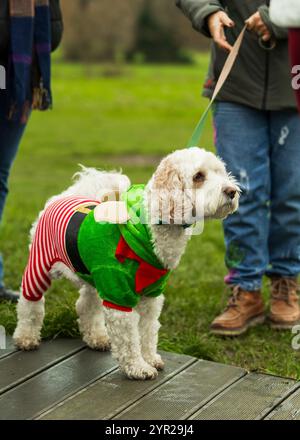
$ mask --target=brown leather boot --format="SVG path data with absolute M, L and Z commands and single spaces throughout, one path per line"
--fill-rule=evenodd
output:
M 237 336 L 245 332 L 250 327 L 264 322 L 265 318 L 265 312 L 263 300 L 260 291 L 255 291 L 251 292 L 243 290 L 238 286 L 232 287 L 232 294 L 229 299 L 227 306 L 223 313 L 216 318 L 212 323 L 210 328 L 212 333 L 217 335 L 232 336 Z
M 269 317 L 271 327 L 277 329 L 291 329 L 292 327 L 300 322 L 300 312 L 299 299 L 297 293 L 298 289 L 297 278 L 275 277 L 271 277 L 271 307 Z

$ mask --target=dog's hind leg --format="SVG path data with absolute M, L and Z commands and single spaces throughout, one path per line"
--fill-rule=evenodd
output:
M 143 358 L 141 353 L 139 329 L 139 314 L 134 310 L 131 312 L 125 312 L 105 307 L 105 315 L 107 328 L 111 343 L 112 355 L 118 360 L 120 368 L 130 379 L 137 379 L 142 380 L 149 379 L 153 379 L 157 377 L 157 370 L 146 362 Z
M 23 350 L 31 350 L 35 349 L 39 346 L 41 338 L 41 330 L 43 323 L 45 313 L 44 308 L 44 300 L 43 296 L 39 301 L 32 301 L 28 300 L 21 294 L 17 307 L 17 311 L 18 321 L 13 337 L 15 343 L 17 347 Z
M 84 341 L 90 348 L 104 351 L 110 349 L 110 344 L 105 325 L 104 311 L 103 310 L 102 302 L 95 288 L 85 285 L 80 288 L 80 296 L 76 303 L 76 310 L 79 317 L 78 322 L 80 331 Z
M 164 296 L 162 295 L 156 297 L 149 297 L 143 296 L 137 308 L 137 311 L 140 315 L 139 327 L 141 340 L 141 349 L 144 360 L 158 370 L 162 370 L 164 367 L 164 363 L 161 358 L 161 356 L 157 353 L 158 333 L 160 326 L 159 319 L 164 301 Z

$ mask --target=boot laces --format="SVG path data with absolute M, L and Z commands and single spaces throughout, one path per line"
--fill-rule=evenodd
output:
M 227 302 L 226 310 L 230 309 L 231 308 L 235 308 L 239 306 L 238 302 L 240 298 L 242 291 L 239 285 L 237 285 L 233 287 L 228 286 L 231 291 L 231 294 L 228 299 L 228 304 Z
M 295 279 L 280 277 L 280 278 L 272 280 L 272 285 L 271 283 L 272 291 L 272 297 L 277 300 L 281 300 L 285 302 L 290 305 L 291 305 L 292 301 L 292 295 L 293 293 L 297 293 L 299 291 L 299 287 L 297 282 Z

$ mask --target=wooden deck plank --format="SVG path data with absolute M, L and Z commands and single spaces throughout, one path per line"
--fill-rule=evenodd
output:
M 273 407 L 279 403 L 300 384 L 292 380 L 273 376 L 250 373 L 230 387 L 210 402 L 191 417 L 191 419 L 204 420 L 249 420 L 262 419 Z
M 196 359 L 189 356 L 182 355 L 178 355 L 171 353 L 163 353 L 163 356 L 166 361 L 166 366 L 164 371 L 159 373 L 159 377 L 155 380 L 151 381 L 136 381 L 128 380 L 123 374 L 118 371 L 112 373 L 100 380 L 96 382 L 86 389 L 71 397 L 67 401 L 63 402 L 51 411 L 40 418 L 44 420 L 73 419 L 89 419 L 98 420 L 111 418 L 123 409 L 162 384 L 196 361 Z
M 115 418 L 121 420 L 161 420 L 165 419 L 170 420 L 185 419 L 203 405 L 231 384 L 246 374 L 246 371 L 240 368 L 215 363 L 207 361 L 199 361 L 183 371 L 161 387 L 155 390 L 133 405 L 125 410 Z
M 73 339 L 60 339 L 56 340 L 43 342 L 38 350 L 28 352 L 18 351 L 0 360 L 0 394 L 2 394 L 9 389 L 55 364 L 84 348 L 85 344 L 79 340 Z
M 227 419 L 232 420 L 253 419 L 282 420 L 300 420 L 300 383 L 290 379 L 254 373 L 247 374 L 243 369 L 196 359 L 191 357 L 172 353 L 163 353 L 166 360 L 166 370 L 160 373 L 158 379 L 153 381 L 131 381 L 118 371 L 117 366 L 110 353 L 101 353 L 90 350 L 79 340 L 59 339 L 43 343 L 38 351 L 25 353 L 15 349 L 9 336 L 7 350 L 0 350 L 0 420 L 9 419 L 73 419 L 160 420 L 189 419 L 214 420 Z
M 6 339 L 6 349 L 4 349 L 0 350 L 0 360 L 8 356 L 17 351 L 17 349 L 14 345 L 12 338 L 9 336 L 7 336 Z
M 0 396 L 0 420 L 20 419 L 21 420 L 34 418 L 52 406 L 111 371 L 116 365 L 110 353 L 102 353 L 88 349 L 84 349 L 70 357 L 35 376 Z M 88 405 L 93 406 L 93 402 L 90 401 Z
M 300 420 L 300 389 L 298 389 L 271 412 L 265 419 L 268 420 Z

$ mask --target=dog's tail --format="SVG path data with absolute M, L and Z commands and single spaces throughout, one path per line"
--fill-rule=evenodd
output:
M 85 197 L 101 201 L 106 193 L 119 192 L 120 194 L 126 191 L 131 186 L 130 180 L 128 177 L 120 172 L 114 171 L 104 171 L 93 168 L 87 168 L 80 164 L 81 170 L 73 175 L 74 184 L 72 185 L 62 193 L 50 199 L 47 204 L 51 203 L 54 199 L 73 195 Z

